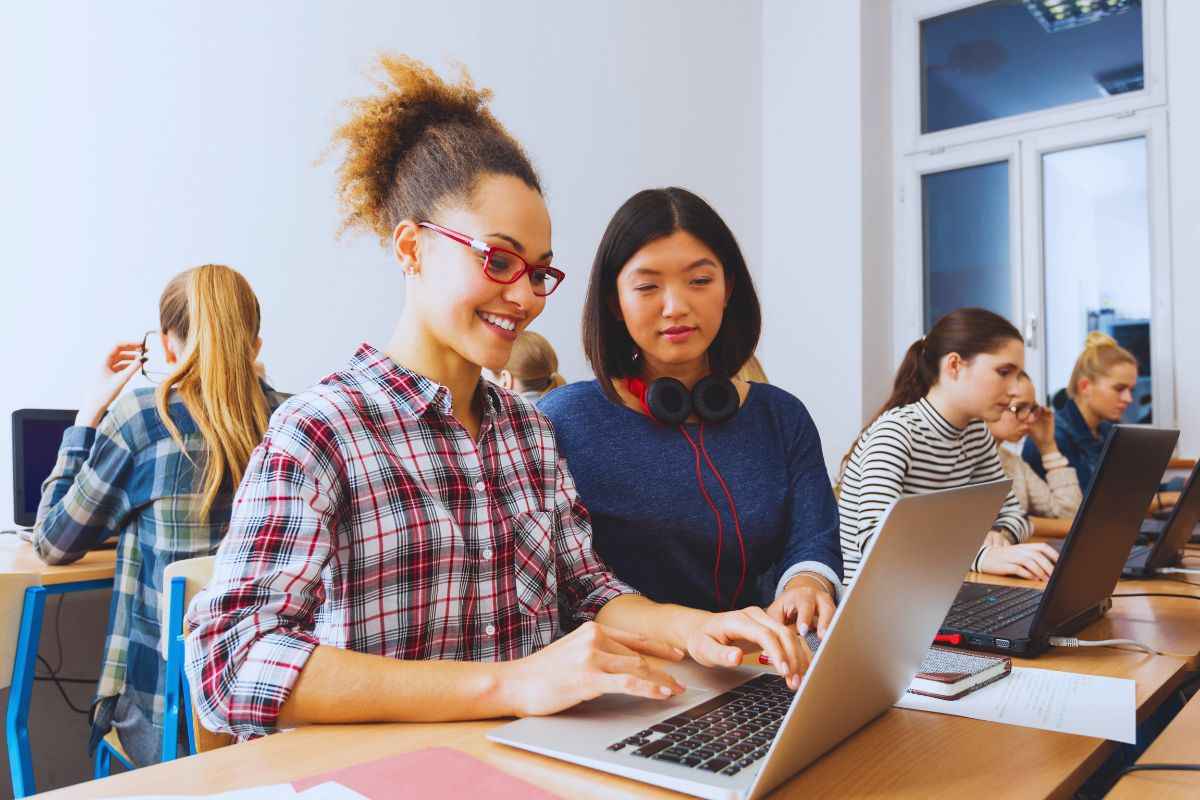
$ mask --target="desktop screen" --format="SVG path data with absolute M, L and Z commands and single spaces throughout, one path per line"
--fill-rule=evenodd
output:
M 20 471 L 20 480 L 15 482 L 22 490 L 15 499 L 17 506 L 14 510 L 17 524 L 32 525 L 40 499 L 42 483 L 49 475 L 55 464 L 64 431 L 73 424 L 74 413 L 62 411 L 43 415 L 24 415 L 14 427 L 20 430 L 14 430 L 14 471 Z

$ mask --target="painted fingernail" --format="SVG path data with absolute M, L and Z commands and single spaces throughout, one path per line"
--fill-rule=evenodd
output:
M 664 696 L 670 696 L 674 693 L 670 686 L 660 686 L 660 693 Z
M 738 661 L 738 657 L 737 653 L 730 652 L 728 656 L 727 661 L 732 664 L 736 664 Z
M 807 636 L 809 632 L 809 628 L 807 624 L 802 624 L 798 625 L 799 634 L 802 636 Z

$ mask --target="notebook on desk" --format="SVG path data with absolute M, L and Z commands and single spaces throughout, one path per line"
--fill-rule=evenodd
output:
M 942 633 L 961 635 L 963 647 L 1032 657 L 1048 648 L 1050 636 L 1073 634 L 1104 614 L 1111 603 L 1110 597 L 1137 536 L 1142 518 L 1167 466 L 1180 431 L 1115 424 L 1106 439 L 1098 467 L 1069 532 L 1061 544 L 1059 560 L 1045 589 L 965 582 L 942 626 Z

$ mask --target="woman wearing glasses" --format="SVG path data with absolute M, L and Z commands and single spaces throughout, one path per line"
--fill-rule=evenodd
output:
M 426 66 L 406 57 L 384 57 L 377 94 L 354 103 L 352 117 L 335 135 L 347 153 L 338 173 L 347 224 L 374 232 L 406 275 L 405 303 L 389 343 L 379 348 L 363 343 L 345 367 L 281 407 L 251 459 L 212 581 L 190 607 L 187 669 L 205 727 L 248 737 L 306 723 L 451 720 L 551 713 L 608 692 L 664 699 L 684 690 L 666 671 L 650 666 L 644 654 L 731 666 L 741 659 L 740 640 L 765 648 L 797 686 L 802 657 L 787 629 L 743 612 L 720 615 L 649 602 L 616 579 L 591 548 L 591 529 L 547 420 L 529 404 L 480 377 L 482 369 L 502 369 L 518 333 L 532 323 L 565 275 L 551 263 L 551 225 L 538 177 L 520 146 L 486 108 L 490 94 L 469 82 L 447 83 Z M 559 606 L 581 627 L 560 639 Z
M 274 409 L 284 398 L 260 380 L 255 359 L 260 349 L 260 306 L 247 280 L 226 266 L 206 265 L 183 272 L 168 283 L 160 299 L 160 332 L 152 332 L 141 342 L 120 342 L 107 357 L 94 392 L 81 406 L 74 426 L 65 431 L 57 462 L 44 486 L 32 540 L 37 553 L 50 564 L 73 562 L 114 535 L 119 537 L 109 628 L 92 717 L 92 748 L 113 728 L 126 752 L 138 766 L 159 761 L 162 737 L 162 700 L 165 676 L 159 648 L 162 572 L 172 561 L 213 554 L 228 525 L 232 495 Z M 117 395 L 139 370 L 159 386 Z M 158 346 L 165 357 L 148 361 L 148 352 Z
M 1028 375 L 1022 371 L 1017 395 L 999 419 L 989 423 L 988 427 L 997 442 L 1000 461 L 1005 472 L 1013 481 L 1013 492 L 1028 518 L 1034 534 L 1045 536 L 1065 536 L 1082 500 L 1082 494 L 1076 472 L 1058 449 L 1055 439 L 1055 422 L 1053 410 L 1037 405 L 1034 386 Z M 1044 480 L 1016 453 L 1002 446 L 1006 443 L 1017 443 L 1026 437 L 1038 451 L 1046 473 Z
M 1018 395 L 1019 377 L 1024 365 L 1023 336 L 1005 319 L 985 309 L 967 308 L 952 311 L 937 321 L 926 336 L 911 344 L 896 374 L 892 393 L 872 422 L 865 427 L 843 460 L 839 501 L 841 539 L 847 584 L 853 578 L 886 510 L 898 497 L 1001 479 L 1005 477 L 988 424 L 1000 419 Z M 972 565 L 977 571 L 1042 580 L 1050 578 L 1058 552 L 1044 543 L 1027 543 L 1031 529 L 1015 495 L 1009 494 Z

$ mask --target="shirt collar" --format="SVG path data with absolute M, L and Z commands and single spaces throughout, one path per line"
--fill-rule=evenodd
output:
M 1101 421 L 1098 427 L 1097 435 L 1093 435 L 1075 400 L 1069 398 L 1061 413 L 1061 417 L 1064 423 L 1065 431 L 1074 439 L 1085 441 L 1103 441 L 1113 423 L 1106 421 Z
M 452 397 L 448 388 L 394 362 L 390 357 L 365 342 L 359 346 L 350 363 L 350 368 L 358 372 L 384 391 L 404 410 L 415 417 L 421 417 L 431 406 L 448 417 L 452 411 Z M 499 392 L 488 382 L 481 379 L 487 401 L 485 405 L 485 418 L 501 413 L 503 407 Z
M 914 405 L 922 417 L 929 423 L 936 433 L 947 439 L 956 440 L 962 437 L 966 429 L 956 427 L 943 417 L 926 397 L 922 397 Z

